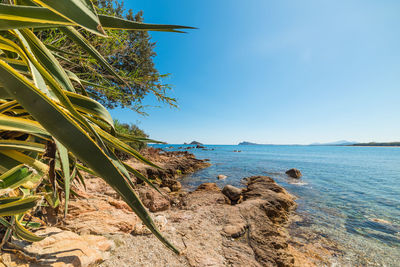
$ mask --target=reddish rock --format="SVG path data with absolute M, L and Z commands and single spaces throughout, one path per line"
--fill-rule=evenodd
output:
M 197 191 L 203 190 L 208 191 L 213 191 L 220 192 L 221 190 L 217 185 L 216 183 L 204 183 L 199 186 L 198 187 L 196 190 Z
M 170 200 L 165 195 L 161 195 L 160 193 L 155 190 L 148 187 L 144 187 L 139 190 L 139 194 L 143 204 L 152 212 L 164 211 L 170 208 Z

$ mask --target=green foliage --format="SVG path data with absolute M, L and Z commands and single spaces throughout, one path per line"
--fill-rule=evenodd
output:
M 144 131 L 134 124 L 132 123 L 129 124 L 125 123 L 120 123 L 118 119 L 114 119 L 114 123 L 115 131 L 120 134 L 127 135 L 144 138 L 148 138 L 148 136 Z M 126 143 L 136 150 L 138 150 L 139 151 L 147 146 L 147 143 L 142 141 L 128 141 L 124 142 Z M 125 157 L 128 156 L 125 153 Z
M 167 75 L 161 75 L 155 67 L 153 59 L 156 55 L 154 51 L 155 43 L 151 41 L 150 35 L 145 31 L 105 30 L 110 38 L 105 38 L 86 31 L 79 31 L 99 53 L 104 56 L 105 61 L 116 70 L 117 78 L 109 72 L 108 67 L 97 60 L 73 41 L 57 29 L 42 31 L 40 37 L 55 53 L 62 66 L 76 74 L 78 78 L 90 83 L 80 84 L 92 97 L 108 108 L 114 108 L 118 106 L 130 108 L 145 115 L 142 104 L 143 97 L 150 93 L 156 96 L 158 100 L 176 107 L 176 100 L 167 96 L 167 91 L 171 88 L 162 82 Z M 95 2 L 99 14 L 108 14 L 131 21 L 143 22 L 143 12 L 133 13 L 132 9 L 126 12 L 122 2 L 111 0 L 100 0 Z M 93 83 L 98 85 L 93 87 Z
M 188 27 L 168 25 L 145 24 L 97 13 L 96 7 L 88 0 L 14 0 L 0 5 L 0 237 L 2 233 L 1 248 L 12 236 L 32 242 L 43 239 L 30 231 L 35 225 L 29 221 L 43 206 L 56 209 L 63 203 L 65 214 L 68 210 L 68 200 L 73 191 L 70 186 L 80 182 L 85 183 L 81 171 L 97 175 L 111 186 L 131 208 L 156 237 L 178 254 L 178 252 L 160 233 L 146 210 L 133 190 L 130 173 L 152 186 L 150 182 L 133 168 L 118 160 L 114 152 L 123 152 L 146 164 L 158 168 L 128 144 L 134 142 L 155 142 L 142 136 L 133 136 L 134 127 L 128 127 L 126 132 L 120 133 L 106 108 L 92 97 L 91 88 L 101 88 L 101 78 L 96 73 L 101 72 L 116 87 L 129 88 L 122 71 L 108 61 L 90 42 L 94 36 L 100 40 L 108 33 L 115 31 L 138 31 L 155 30 L 175 32 Z M 61 56 L 70 53 L 78 54 L 78 62 L 89 60 L 93 63 L 89 80 L 84 80 L 81 73 L 65 67 L 66 58 Z M 55 47 L 53 43 L 47 43 L 50 31 L 57 33 L 55 42 L 66 42 L 77 49 L 65 50 Z M 80 49 L 87 54 L 76 53 Z M 122 88 L 121 97 L 126 92 Z

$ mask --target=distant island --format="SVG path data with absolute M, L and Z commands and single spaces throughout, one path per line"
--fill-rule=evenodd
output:
M 241 142 L 237 145 L 258 145 L 260 144 L 248 142 L 246 141 L 242 141 L 244 142 Z
M 344 140 L 340 140 L 340 141 L 331 142 L 327 143 L 313 143 L 309 145 L 313 146 L 345 146 L 357 144 L 357 142 Z
M 203 144 L 197 141 L 193 141 L 189 144 L 192 145 L 203 145 Z
M 381 143 L 375 142 L 370 142 L 368 143 L 359 143 L 348 145 L 351 146 L 400 146 L 400 142 L 385 142 Z

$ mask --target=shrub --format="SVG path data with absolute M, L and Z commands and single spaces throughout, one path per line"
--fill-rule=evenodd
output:
M 42 42 L 37 36 L 44 29 L 57 29 L 69 39 L 79 45 L 86 55 L 96 60 L 113 77 L 115 85 L 119 83 L 126 85 L 117 72 L 91 44 L 84 36 L 86 32 L 105 37 L 107 29 L 175 31 L 186 27 L 170 25 L 146 24 L 105 15 L 99 15 L 90 0 L 14 0 L 6 4 L 0 4 L 0 171 L 0 221 L 3 231 L 2 245 L 9 240 L 11 235 L 31 242 L 43 239 L 30 231 L 31 227 L 38 226 L 29 221 L 35 210 L 45 205 L 55 208 L 64 201 L 67 214 L 69 197 L 71 193 L 71 185 L 82 178 L 81 171 L 95 173 L 106 181 L 132 209 L 149 229 L 168 247 L 179 253 L 160 233 L 135 193 L 129 173 L 150 184 L 150 182 L 134 169 L 118 160 L 114 151 L 121 151 L 130 155 L 145 163 L 157 167 L 124 142 L 146 142 L 146 138 L 117 133 L 112 119 L 108 111 L 98 102 L 89 97 L 84 87 L 78 85 L 88 82 L 81 79 L 75 74 L 63 68 L 56 58 L 56 52 L 48 48 L 48 44 Z

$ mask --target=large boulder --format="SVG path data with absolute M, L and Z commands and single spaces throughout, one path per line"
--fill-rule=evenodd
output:
M 236 203 L 240 198 L 242 193 L 242 189 L 235 187 L 231 185 L 227 185 L 223 188 L 222 193 L 229 198 L 232 202 L 232 203 Z
M 145 206 L 152 212 L 164 211 L 169 209 L 170 207 L 170 200 L 166 198 L 168 197 L 162 195 L 158 192 L 155 190 L 148 187 L 144 187 L 139 190 L 139 194 L 142 201 L 144 205 Z
M 293 168 L 288 170 L 285 173 L 289 176 L 293 178 L 299 179 L 302 176 L 302 172 L 301 174 L 300 170 Z

